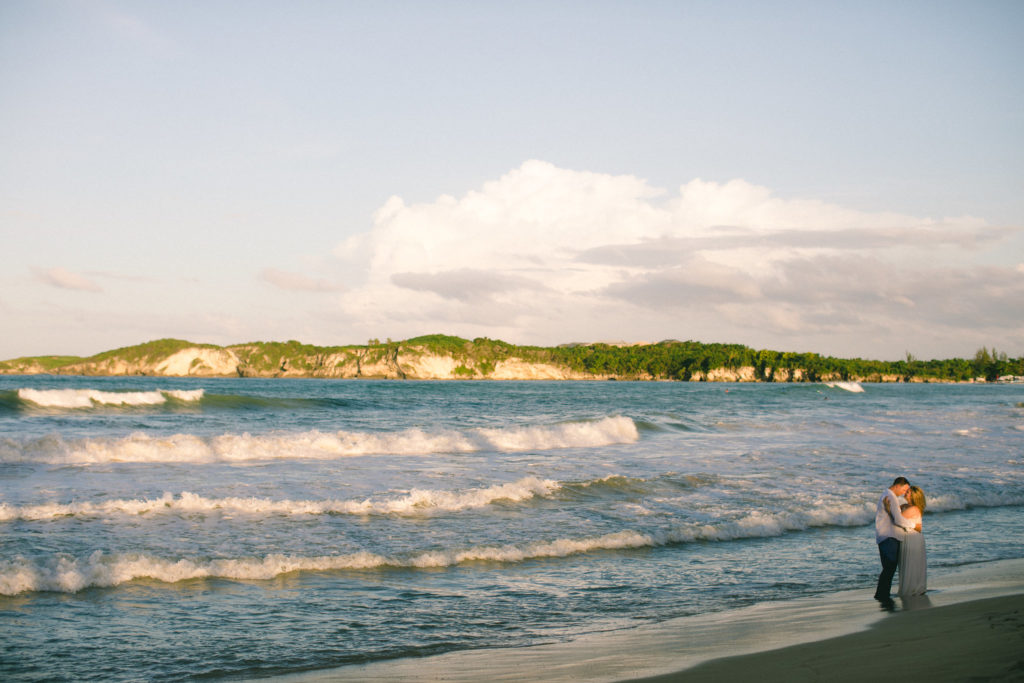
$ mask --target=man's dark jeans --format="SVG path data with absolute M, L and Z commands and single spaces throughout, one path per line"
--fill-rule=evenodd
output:
M 882 600 L 890 600 L 891 585 L 894 575 L 897 569 L 900 549 L 900 541 L 894 538 L 887 538 L 878 544 L 879 551 L 882 567 L 882 571 L 879 576 L 875 595 L 875 599 Z

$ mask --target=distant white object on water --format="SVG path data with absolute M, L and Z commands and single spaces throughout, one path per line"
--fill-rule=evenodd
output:
M 831 388 L 839 388 L 854 393 L 862 393 L 865 391 L 859 382 L 827 382 L 826 385 Z

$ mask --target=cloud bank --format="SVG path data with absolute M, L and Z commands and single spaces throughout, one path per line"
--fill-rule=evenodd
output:
M 102 291 L 101 287 L 93 281 L 79 274 L 72 272 L 60 267 L 54 267 L 49 269 L 35 268 L 34 272 L 37 279 L 49 285 L 62 289 L 98 292 Z
M 295 273 L 272 268 L 266 268 L 259 272 L 259 279 L 280 289 L 294 291 L 325 292 L 334 292 L 342 290 L 341 286 L 321 278 L 313 278 L 303 274 Z
M 778 198 L 768 189 L 738 179 L 723 183 L 694 180 L 669 193 L 640 179 L 563 169 L 542 161 L 530 161 L 461 198 L 443 196 L 431 203 L 411 205 L 394 196 L 376 212 L 371 229 L 340 244 L 335 254 L 354 268 L 366 268 L 366 279 L 342 298 L 343 311 L 372 329 L 400 336 L 436 331 L 496 337 L 527 344 L 609 339 L 657 341 L 666 338 L 740 342 L 760 347 L 820 350 L 827 353 L 899 357 L 908 349 L 923 354 L 934 341 L 982 344 L 993 337 L 1024 344 L 1024 279 L 1020 262 L 991 263 L 982 258 L 1007 241 L 1021 238 L 1021 230 L 997 229 L 971 217 L 936 219 L 889 213 L 868 213 L 818 201 Z

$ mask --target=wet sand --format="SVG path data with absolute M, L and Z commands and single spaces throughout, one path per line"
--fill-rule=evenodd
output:
M 865 631 L 830 639 L 747 655 L 714 660 L 677 673 L 632 680 L 647 683 L 692 683 L 751 680 L 761 683 L 803 681 L 848 681 L 885 680 L 899 672 L 914 680 L 935 681 L 1024 681 L 1024 593 L 925 609 L 895 612 Z
M 524 681 L 612 683 L 622 681 L 671 682 L 753 680 L 759 683 L 778 681 L 863 681 L 875 676 L 918 679 L 932 681 L 1024 681 L 1024 558 L 931 571 L 928 595 L 906 601 L 896 599 L 893 611 L 884 610 L 871 597 L 874 585 L 859 590 L 787 601 L 762 603 L 724 612 L 689 616 L 655 624 L 587 633 L 568 641 L 527 647 L 461 651 L 429 657 L 393 660 L 279 677 L 280 681 L 296 682 L 353 681 L 420 681 L 473 682 Z

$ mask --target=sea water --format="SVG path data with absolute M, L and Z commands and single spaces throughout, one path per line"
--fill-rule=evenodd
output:
M 874 502 L 895 476 L 906 476 L 929 496 L 925 528 L 931 572 L 1024 555 L 1024 387 L 1018 385 L 788 384 L 288 380 L 48 377 L 0 377 L 0 678 L 20 680 L 178 680 L 194 678 L 255 678 L 472 649 L 534 645 L 763 603 L 858 589 L 870 601 L 879 566 L 873 535 Z

